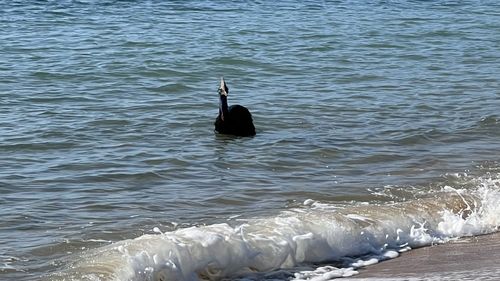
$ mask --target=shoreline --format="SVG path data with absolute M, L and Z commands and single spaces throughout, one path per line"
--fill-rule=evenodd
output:
M 360 274 L 344 279 L 351 280 L 464 280 L 498 280 L 500 273 L 500 231 L 496 233 L 469 237 L 464 237 L 457 240 L 442 244 L 419 248 L 403 253 L 399 257 L 381 262 L 377 264 L 357 269 Z

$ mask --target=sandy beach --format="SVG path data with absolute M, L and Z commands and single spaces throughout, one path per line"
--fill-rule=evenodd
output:
M 416 249 L 402 254 L 400 257 L 382 262 L 378 264 L 359 269 L 359 274 L 347 280 L 463 280 L 500 280 L 500 231 L 494 234 L 472 237 L 467 237 L 453 242 Z

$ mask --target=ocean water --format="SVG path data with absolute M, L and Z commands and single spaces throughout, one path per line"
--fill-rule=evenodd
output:
M 0 280 L 301 280 L 326 280 L 355 274 L 357 268 L 398 256 L 400 252 L 464 236 L 496 232 L 500 226 L 500 4 L 494 1 L 82 1 L 0 1 Z M 230 87 L 229 104 L 243 104 L 251 110 L 257 131 L 256 137 L 239 138 L 214 134 L 213 124 L 218 111 L 217 86 L 222 75 Z

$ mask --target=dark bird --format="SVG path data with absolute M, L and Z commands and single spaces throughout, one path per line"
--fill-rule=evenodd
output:
M 228 107 L 227 98 L 229 90 L 225 82 L 223 77 L 221 77 L 220 87 L 219 87 L 218 91 L 220 99 L 219 113 L 214 124 L 215 126 L 215 131 L 221 134 L 228 134 L 238 136 L 253 136 L 256 134 L 255 129 L 253 122 L 252 116 L 248 109 L 243 106 L 239 105 L 233 105 Z

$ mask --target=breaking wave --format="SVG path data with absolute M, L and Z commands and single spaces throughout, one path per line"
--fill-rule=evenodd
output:
M 70 263 L 66 269 L 50 276 L 50 280 L 152 280 L 156 281 L 179 280 L 220 280 L 226 278 L 245 280 L 281 279 L 302 280 L 323 280 L 354 275 L 357 268 L 398 256 L 401 252 L 436 243 L 441 243 L 460 237 L 496 232 L 500 225 L 500 180 L 497 175 L 472 178 L 464 175 L 455 175 L 467 181 L 466 185 L 453 187 L 445 185 L 439 188 L 414 191 L 414 198 L 406 201 L 402 199 L 383 203 L 356 203 L 341 206 L 307 199 L 301 206 L 284 211 L 275 216 L 243 220 L 235 224 L 226 223 L 192 227 L 164 233 L 155 228 L 157 234 L 144 235 L 134 239 L 122 241 L 86 252 Z M 389 187 L 379 193 L 394 193 Z

